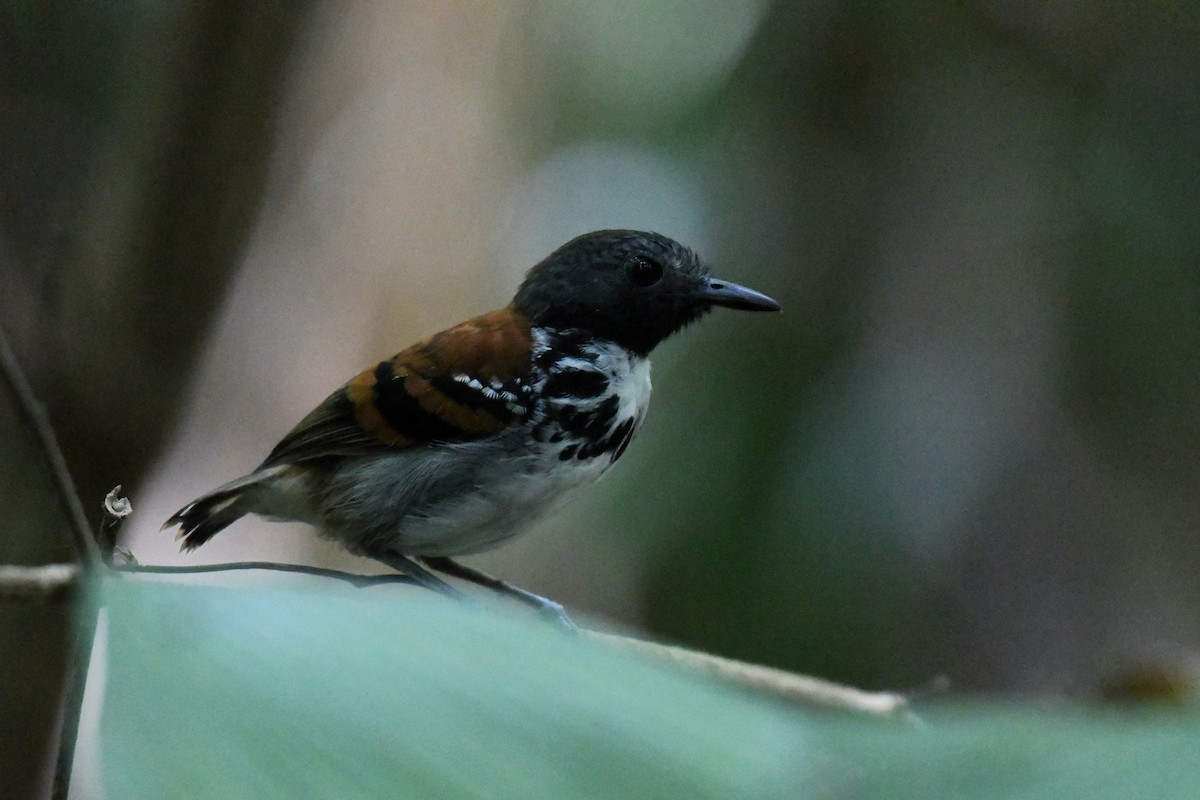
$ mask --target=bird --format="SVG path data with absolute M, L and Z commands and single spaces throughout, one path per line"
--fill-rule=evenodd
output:
M 465 565 L 455 559 L 493 548 L 511 538 L 581 488 L 596 481 L 620 459 L 646 417 L 651 391 L 649 354 L 660 343 L 717 307 L 754 311 L 780 311 L 777 301 L 743 286 L 714 278 L 697 253 L 665 235 L 635 230 L 599 230 L 573 238 L 530 269 L 509 304 L 438 332 L 357 374 L 330 395 L 288 432 L 256 469 L 193 500 L 165 521 L 163 529 L 177 527 L 182 550 L 191 552 L 246 514 L 307 523 L 351 552 L 380 561 L 419 585 L 460 598 L 466 596 L 436 573 L 460 578 L 521 600 L 569 629 L 574 626 L 562 605 Z

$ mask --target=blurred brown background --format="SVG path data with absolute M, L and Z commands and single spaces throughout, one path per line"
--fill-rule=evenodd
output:
M 569 606 L 690 645 L 870 686 L 913 687 L 945 674 L 959 691 L 1084 691 L 1128 668 L 1187 663 L 1200 640 L 1200 258 L 1200 22 L 1190 1 L 1138 7 L 1122 2 L 661 3 L 332 4 L 7 5 L 0 20 L 0 305 L 3 325 L 50 408 L 89 510 L 118 482 L 136 503 L 126 543 L 144 563 L 184 561 L 158 524 L 191 497 L 253 467 L 285 431 L 342 380 L 422 334 L 507 302 L 525 269 L 566 238 L 597 227 L 654 228 L 701 249 L 719 274 L 777 297 L 786 313 L 769 318 L 717 313 L 655 353 L 656 403 L 639 441 L 609 479 L 530 535 L 473 562 Z M 360 567 L 301 528 L 246 520 L 186 561 L 257 558 Z

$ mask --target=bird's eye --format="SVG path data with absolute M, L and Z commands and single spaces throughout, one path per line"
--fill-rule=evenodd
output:
M 647 287 L 656 283 L 662 278 L 663 268 L 657 261 L 641 256 L 635 256 L 630 259 L 626 267 L 628 277 L 636 286 Z

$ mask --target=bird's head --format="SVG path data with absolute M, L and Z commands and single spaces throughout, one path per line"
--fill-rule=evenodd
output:
M 755 311 L 779 311 L 779 305 L 771 298 L 736 284 L 713 278 L 694 251 L 669 238 L 655 233 L 626 230 L 604 230 L 581 235 L 560 247 L 530 270 L 515 297 L 512 306 L 538 326 L 562 329 L 575 328 L 612 341 L 644 356 L 663 340 L 716 306 Z

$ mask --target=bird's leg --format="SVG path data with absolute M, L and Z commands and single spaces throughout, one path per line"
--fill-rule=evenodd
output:
M 372 554 L 375 559 L 412 579 L 415 584 L 460 601 L 473 602 L 473 598 L 442 580 L 416 561 L 401 554 L 390 551 L 386 551 L 378 554 Z
M 448 557 L 420 557 L 420 561 L 430 568 L 444 573 L 485 587 L 500 594 L 508 595 L 534 608 L 544 616 L 571 632 L 577 629 L 562 605 L 549 599 L 512 585 L 502 580 L 462 564 Z

